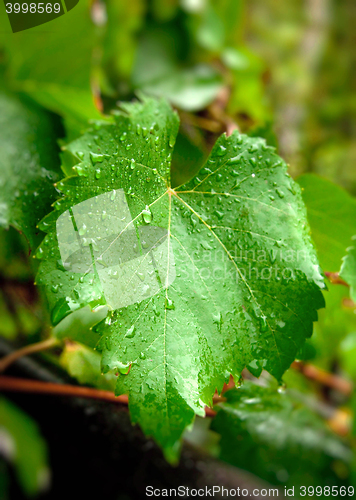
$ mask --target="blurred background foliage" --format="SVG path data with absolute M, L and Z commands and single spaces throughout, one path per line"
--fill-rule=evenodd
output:
M 278 141 L 280 153 L 290 163 L 293 176 L 312 171 L 340 184 L 352 193 L 356 190 L 354 164 L 356 156 L 354 141 L 355 85 L 354 25 L 356 17 L 354 2 L 330 0 L 292 0 L 286 4 L 271 0 L 264 1 L 191 0 L 104 2 L 83 0 L 69 14 L 52 21 L 44 31 L 43 26 L 11 35 L 10 26 L 3 8 L 1 23 L 5 28 L 0 35 L 6 78 L 12 89 L 25 92 L 43 105 L 64 117 L 72 124 L 85 126 L 87 119 L 99 118 L 98 108 L 108 113 L 118 100 L 132 98 L 138 90 L 169 98 L 173 104 L 186 113 L 185 128 L 200 124 L 211 132 L 220 132 L 211 118 L 235 121 L 242 131 L 266 136 L 274 146 Z M 204 141 L 198 131 L 188 134 L 194 162 L 204 151 Z M 188 144 L 181 138 L 182 148 L 188 149 Z M 183 138 L 188 130 L 182 130 Z
M 41 240 L 41 233 L 33 235 L 19 214 L 23 202 L 30 206 L 36 189 L 24 187 L 33 180 L 25 174 L 14 175 L 18 148 L 23 152 L 21 163 L 30 162 L 33 171 L 44 172 L 43 181 L 52 184 L 59 172 L 60 160 L 64 171 L 70 172 L 72 159 L 48 142 L 51 129 L 61 146 L 78 136 L 92 119 L 110 120 L 110 112 L 120 100 L 130 100 L 141 92 L 166 98 L 179 110 L 181 125 L 172 163 L 172 183 L 178 186 L 199 169 L 219 134 L 237 128 L 247 134 L 264 137 L 290 165 L 290 172 L 302 187 L 313 237 L 323 271 L 337 274 L 356 231 L 356 91 L 356 61 L 355 42 L 356 4 L 351 0 L 291 0 L 285 3 L 275 0 L 116 0 L 98 1 L 80 0 L 79 4 L 67 14 L 41 26 L 12 35 L 3 4 L 0 9 L 0 87 L 1 123 L 4 128 L 14 125 L 14 133 L 2 136 L 0 166 L 0 224 L 3 228 L 0 233 L 0 334 L 18 347 L 47 337 L 51 327 L 42 294 L 33 284 L 37 263 L 31 257 L 26 239 L 9 225 L 21 230 L 30 242 Z M 246 401 L 256 391 L 247 384 L 242 395 L 231 394 L 210 432 L 199 418 L 193 431 L 186 436 L 188 441 L 237 466 L 246 468 L 274 484 L 303 484 L 311 465 L 320 484 L 333 477 L 352 485 L 356 478 L 349 450 L 355 446 L 355 427 L 352 422 L 356 401 L 352 388 L 356 380 L 356 310 L 347 287 L 330 275 L 329 291 L 325 292 L 326 308 L 320 312 L 313 336 L 300 354 L 301 364 L 289 370 L 285 376 L 289 401 L 280 401 L 274 382 L 264 373 L 259 382 L 275 390 L 272 400 L 261 394 L 257 414 L 250 416 Z M 107 313 L 103 309 L 93 312 L 83 309 L 55 326 L 55 336 L 64 340 L 72 328 L 82 335 L 83 343 L 67 343 L 59 356 L 46 355 L 55 365 L 60 366 L 81 383 L 108 390 L 113 388 L 113 377 L 99 375 L 99 356 L 93 349 L 96 339 L 91 327 Z M 0 424 L 7 432 L 7 462 L 13 462 L 25 494 L 34 495 L 47 481 L 33 482 L 33 478 L 11 454 L 11 446 L 22 449 L 21 439 L 7 422 L 23 418 L 20 411 L 4 400 L 0 405 Z M 276 433 L 285 436 L 274 448 L 270 446 L 269 429 L 261 430 L 261 416 L 276 423 Z M 55 194 L 49 188 L 37 220 L 50 210 Z M 302 402 L 306 410 L 299 409 L 303 419 L 289 422 L 291 408 Z M 236 453 L 243 438 L 245 452 L 256 458 L 250 465 Z M 46 454 L 41 443 L 33 452 L 44 470 Z M 46 128 L 29 135 L 36 123 L 35 115 L 46 121 Z M 216 435 L 224 426 L 231 431 L 220 442 Z M 45 136 L 47 143 L 46 157 L 39 152 Z M 11 198 L 11 192 L 21 192 L 21 200 Z M 38 430 L 32 426 L 27 435 L 37 435 Z M 304 370 L 312 362 L 314 375 Z M 5 491 L 6 481 L 0 481 L 0 492 Z M 9 113 L 20 110 L 16 119 Z

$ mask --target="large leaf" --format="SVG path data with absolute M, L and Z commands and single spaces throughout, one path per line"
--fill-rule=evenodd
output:
M 344 443 L 329 430 L 321 418 L 301 402 L 302 396 L 295 392 L 278 393 L 276 389 L 257 386 L 250 382 L 246 382 L 239 388 L 225 393 L 227 401 L 219 405 L 220 409 L 212 424 L 212 428 L 221 435 L 221 444 L 220 458 L 236 466 L 250 471 L 274 484 L 285 484 L 289 487 L 295 487 L 297 496 L 302 493 L 300 486 L 316 486 L 342 484 L 333 470 L 338 470 L 331 465 L 336 461 L 349 462 L 351 453 Z
M 220 390 L 230 374 L 238 377 L 244 367 L 253 360 L 279 378 L 294 359 L 305 339 L 311 335 L 317 309 L 323 306 L 323 298 L 319 288 L 324 286 L 310 237 L 299 189 L 286 172 L 286 165 L 263 140 L 235 134 L 220 137 L 205 165 L 191 182 L 172 190 L 170 183 L 170 160 L 178 128 L 178 117 L 164 100 L 144 99 L 142 103 L 125 104 L 115 117 L 115 125 L 100 125 L 67 147 L 78 158 L 77 175 L 66 179 L 56 186 L 66 195 L 55 204 L 56 210 L 44 219 L 41 227 L 49 233 L 38 254 L 43 260 L 37 281 L 45 286 L 54 320 L 83 305 L 106 302 L 115 312 L 96 328 L 102 333 L 99 347 L 103 355 L 102 365 L 105 371 L 113 370 L 119 373 L 116 392 L 129 394 L 131 418 L 165 447 L 168 458 L 174 458 L 178 440 L 184 428 L 193 421 L 195 413 L 202 415 L 216 388 Z
M 345 255 L 345 249 L 349 244 L 351 238 L 356 232 L 356 200 L 348 193 L 344 189 L 328 180 L 313 174 L 305 174 L 296 179 L 302 188 L 303 199 L 307 208 L 308 218 L 312 232 L 312 237 L 315 242 L 321 265 L 324 271 L 335 272 L 339 271 L 342 257 Z
M 24 99 L 5 93 L 0 93 L 0 127 L 1 131 L 0 144 L 1 155 L 0 160 L 0 226 L 5 227 L 12 225 L 18 230 L 23 231 L 32 247 L 37 245 L 40 240 L 36 226 L 48 211 L 55 198 L 56 193 L 53 184 L 60 176 L 59 149 L 56 142 L 58 135 L 58 126 L 53 116 L 41 108 Z
M 356 245 L 355 242 L 352 246 L 348 247 L 347 254 L 343 259 L 342 265 L 340 271 L 340 275 L 350 286 L 350 295 L 353 301 L 356 303 Z M 356 240 L 356 236 L 353 236 L 352 240 L 354 241 Z

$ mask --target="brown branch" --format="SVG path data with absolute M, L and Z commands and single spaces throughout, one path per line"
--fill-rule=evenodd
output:
M 301 373 L 307 378 L 311 380 L 315 381 L 323 385 L 331 388 L 349 397 L 353 390 L 353 384 L 349 381 L 342 378 L 334 374 L 330 373 L 315 366 L 311 364 L 298 361 L 294 361 L 291 366 L 295 369 Z
M 0 391 L 11 392 L 19 392 L 37 394 L 75 397 L 105 401 L 111 403 L 116 403 L 128 405 L 128 395 L 115 396 L 113 392 L 88 387 L 42 381 L 4 376 L 0 376 Z M 350 395 L 353 388 L 351 383 L 335 375 L 331 374 L 312 365 L 295 361 L 291 366 L 310 379 L 337 390 L 343 394 Z M 348 432 L 349 426 L 349 422 L 344 418 L 342 422 L 338 413 L 337 418 L 333 418 L 328 421 L 329 425 L 336 434 L 344 435 Z M 207 417 L 215 417 L 216 411 L 209 407 L 205 407 L 205 413 Z M 213 401 L 215 405 L 225 399 L 220 396 L 214 396 Z M 233 382 L 230 378 L 229 386 L 232 386 Z
M 10 365 L 18 359 L 24 356 L 37 352 L 43 351 L 58 345 L 59 341 L 56 338 L 52 337 L 43 341 L 28 345 L 10 353 L 2 358 L 0 361 L 0 373 L 4 372 Z
M 79 397 L 84 398 L 100 400 L 117 403 L 128 404 L 128 399 L 126 395 L 118 396 L 116 397 L 112 392 L 81 386 L 76 386 L 68 384 L 60 384 L 49 382 L 45 382 L 36 380 L 19 378 L 7 376 L 0 376 L 0 390 L 11 392 L 21 392 L 37 394 L 53 395 Z
M 215 120 L 196 115 L 192 113 L 180 111 L 180 116 L 182 121 L 192 126 L 206 130 L 213 133 L 220 133 L 222 130 L 221 124 Z
M 329 280 L 332 284 L 339 284 L 344 286 L 349 287 L 348 283 L 347 283 L 340 277 L 339 273 L 335 272 L 325 272 L 325 275 Z
M 118 403 L 128 405 L 128 396 L 126 395 L 115 396 L 113 392 L 81 386 L 76 386 L 68 384 L 59 384 L 50 382 L 46 382 L 28 379 L 18 378 L 6 376 L 0 376 L 0 391 L 15 392 L 22 392 L 35 394 L 52 395 L 67 396 L 76 397 L 99 400 L 114 403 Z M 215 411 L 206 406 L 205 410 L 206 416 L 213 417 L 217 414 Z
M 239 131 L 239 127 L 235 121 L 226 113 L 226 109 L 230 98 L 231 90 L 228 86 L 224 86 L 221 90 L 214 102 L 208 107 L 208 111 L 214 120 L 222 125 L 226 132 L 227 136 L 230 136 L 235 129 Z

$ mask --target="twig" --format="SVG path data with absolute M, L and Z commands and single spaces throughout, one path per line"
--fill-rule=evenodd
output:
M 28 379 L 18 378 L 6 376 L 0 376 L 0 391 L 17 392 L 21 392 L 37 394 L 67 396 L 76 397 L 99 400 L 115 403 L 119 403 L 128 405 L 128 396 L 126 395 L 115 396 L 113 392 L 81 386 L 77 386 L 66 384 L 59 384 L 50 382 L 46 382 Z M 217 414 L 215 411 L 206 406 L 205 410 L 206 416 L 213 417 Z
M 230 136 L 234 130 L 240 130 L 238 125 L 225 111 L 227 107 L 230 98 L 231 90 L 229 87 L 225 86 L 221 90 L 214 102 L 208 107 L 208 111 L 215 121 L 221 123 L 226 132 L 227 136 Z
M 311 380 L 318 382 L 323 385 L 334 389 L 343 394 L 349 397 L 353 390 L 353 384 L 349 381 L 342 378 L 334 374 L 332 374 L 313 365 L 308 363 L 304 363 L 299 361 L 294 361 L 291 366 L 295 369 L 300 372 L 306 377 Z
M 221 132 L 222 128 L 221 124 L 218 122 L 204 117 L 198 116 L 188 112 L 181 112 L 180 115 L 183 121 L 191 125 L 213 133 L 217 133 Z
M 46 382 L 28 379 L 19 378 L 7 376 L 0 376 L 0 390 L 12 392 L 22 392 L 39 394 L 56 395 L 78 397 L 100 400 L 117 403 L 128 404 L 128 399 L 126 395 L 116 397 L 112 392 L 81 386 L 76 386 L 68 384 L 59 384 L 50 382 Z
M 24 356 L 37 352 L 43 351 L 53 347 L 59 344 L 58 339 L 52 337 L 40 342 L 28 345 L 13 352 L 7 355 L 0 360 L 0 373 L 4 372 L 10 365 L 18 359 Z
M 339 273 L 335 272 L 325 272 L 325 275 L 329 280 L 332 284 L 339 284 L 344 286 L 349 287 L 348 283 L 345 282 L 339 275 Z

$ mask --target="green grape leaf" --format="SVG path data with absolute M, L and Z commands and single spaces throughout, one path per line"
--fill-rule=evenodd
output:
M 64 194 L 40 226 L 49 233 L 37 253 L 42 260 L 37 281 L 45 287 L 54 318 L 89 304 L 105 303 L 114 311 L 95 328 L 101 335 L 98 347 L 102 353 L 102 367 L 105 372 L 112 370 L 118 374 L 116 393 L 128 393 L 132 421 L 140 423 L 145 433 L 153 436 L 164 447 L 167 458 L 175 460 L 179 446 L 178 441 L 185 427 L 193 421 L 195 414 L 204 415 L 204 405 L 210 404 L 216 388 L 220 391 L 231 374 L 237 378 L 245 366 L 254 360 L 279 379 L 295 358 L 297 351 L 311 334 L 318 308 L 323 307 L 323 280 L 310 239 L 306 215 L 299 188 L 286 172 L 286 165 L 262 139 L 250 138 L 235 132 L 229 137 L 222 135 L 216 143 L 206 163 L 193 180 L 173 190 L 170 183 L 170 161 L 179 125 L 178 118 L 166 101 L 142 98 L 142 102 L 126 104 L 115 115 L 115 125 L 100 124 L 67 147 L 78 159 L 77 174 L 56 184 Z
M 356 232 L 356 200 L 346 191 L 341 187 L 325 179 L 314 174 L 305 174 L 297 178 L 297 181 L 302 188 L 302 194 L 304 202 L 307 208 L 308 219 L 312 230 L 312 237 L 315 243 L 321 267 L 324 271 L 335 272 L 339 271 L 342 257 L 345 255 L 345 249 L 349 244 L 351 238 Z
M 50 476 L 48 461 L 46 444 L 36 424 L 30 417 L 11 402 L 1 396 L 0 401 L 0 426 L 1 450 L 2 454 L 6 460 L 13 465 L 19 482 L 25 494 L 30 497 L 37 495 L 48 487 Z
M 356 245 L 355 243 L 347 249 L 347 255 L 343 257 L 342 265 L 340 271 L 340 275 L 350 286 L 350 295 L 352 300 L 356 303 Z M 356 240 L 356 236 L 353 236 L 352 240 L 354 241 Z
M 341 439 L 332 433 L 321 417 L 303 404 L 303 396 L 295 391 L 278 392 L 275 388 L 258 386 L 246 380 L 241 387 L 224 393 L 227 401 L 218 405 L 218 412 L 210 427 L 221 435 L 219 458 L 236 466 L 248 470 L 273 484 L 285 484 L 289 487 L 310 486 L 319 486 L 325 484 L 340 484 L 340 480 L 331 467 L 334 461 L 350 462 L 351 452 Z M 324 477 L 328 478 L 326 483 Z
M 60 178 L 59 149 L 57 145 L 58 127 L 53 116 L 41 108 L 25 99 L 21 99 L 16 96 L 2 92 L 0 96 L 0 105 L 2 112 L 0 118 L 1 135 L 0 140 L 1 155 L 0 160 L 0 226 L 7 228 L 10 225 L 23 232 L 27 238 L 32 248 L 37 246 L 43 237 L 36 226 L 41 219 L 45 216 L 56 197 L 56 192 L 52 183 Z

